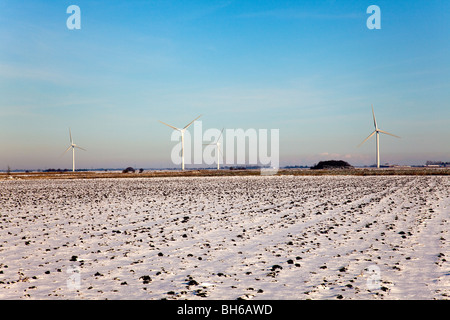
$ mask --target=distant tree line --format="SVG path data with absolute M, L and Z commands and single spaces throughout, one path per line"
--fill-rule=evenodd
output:
M 317 164 L 311 167 L 311 169 L 350 169 L 354 167 L 345 161 L 341 160 L 329 160 L 327 161 L 321 161 Z
M 122 172 L 123 173 L 135 173 L 136 171 L 135 169 L 131 167 L 129 167 L 125 168 Z M 141 173 L 145 170 L 141 168 L 138 172 Z
M 442 167 L 450 167 L 450 162 L 434 161 L 427 161 L 426 164 L 427 166 L 432 165 L 438 165 Z
M 56 169 L 50 168 L 42 171 L 45 172 L 66 172 L 70 170 L 66 169 Z

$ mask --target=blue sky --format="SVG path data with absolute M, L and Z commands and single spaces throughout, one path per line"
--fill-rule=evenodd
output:
M 69 144 L 68 130 L 70 126 L 76 143 L 89 150 L 77 152 L 77 167 L 86 168 L 114 167 L 174 167 L 169 156 L 176 142 L 170 141 L 171 130 L 156 120 L 182 127 L 200 114 L 203 128 L 280 129 L 280 165 L 311 165 L 321 160 L 344 159 L 354 165 L 372 165 L 375 161 L 375 139 L 357 147 L 374 129 L 370 107 L 373 103 L 380 128 L 402 137 L 381 136 L 381 163 L 424 164 L 426 160 L 450 160 L 450 1 L 135 1 L 79 1 L 3 0 L 0 4 L 0 170 L 21 169 L 71 168 L 71 156 L 59 157 Z M 381 8 L 381 30 L 370 30 L 366 27 L 367 7 L 374 4 Z M 68 5 L 77 4 L 81 10 L 81 30 L 69 30 L 66 25 Z

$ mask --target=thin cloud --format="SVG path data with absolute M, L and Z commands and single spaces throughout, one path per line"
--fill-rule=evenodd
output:
M 201 8 L 191 12 L 185 12 L 183 16 L 184 21 L 185 20 L 197 20 L 216 13 L 230 6 L 233 2 L 234 1 L 224 1 L 213 5 Z
M 47 69 L 25 66 L 15 66 L 11 65 L 1 64 L 0 67 L 0 77 L 8 79 L 19 79 L 32 80 L 45 81 L 50 82 L 56 84 L 60 84 L 67 81 L 69 77 L 61 72 L 54 72 Z
M 323 20 L 346 19 L 361 19 L 361 14 L 359 13 L 334 14 L 326 13 L 308 12 L 292 10 L 282 9 L 272 10 L 265 11 L 244 13 L 237 16 L 239 18 L 265 18 L 288 19 L 306 19 Z

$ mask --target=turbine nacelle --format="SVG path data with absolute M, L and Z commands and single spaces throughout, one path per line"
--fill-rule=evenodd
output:
M 70 143 L 69 147 L 64 151 L 63 155 L 68 151 L 71 149 L 72 149 L 73 163 L 72 171 L 74 172 L 75 170 L 75 148 L 82 149 L 80 150 L 86 151 L 88 151 L 83 148 L 78 146 L 73 142 L 73 138 L 72 137 L 70 127 L 69 130 Z
M 181 132 L 182 148 L 182 170 L 184 170 L 184 133 L 189 126 L 199 118 L 203 115 L 200 115 L 188 124 L 183 128 L 178 128 L 163 122 L 159 120 L 158 121 L 163 124 L 173 129 Z
M 217 149 L 217 170 L 221 169 L 220 168 L 220 155 L 223 155 L 221 150 L 220 148 L 221 142 L 220 144 L 220 139 L 222 135 L 224 128 L 223 128 L 216 142 L 212 142 L 207 144 L 202 144 L 205 145 L 216 145 Z

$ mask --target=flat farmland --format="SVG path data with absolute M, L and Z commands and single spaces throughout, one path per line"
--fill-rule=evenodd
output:
M 19 180 L 9 179 L 0 181 L 0 299 L 226 299 L 300 299 L 450 299 L 449 231 L 450 205 L 450 177 L 438 175 L 305 176 L 285 174 L 278 176 L 139 177 L 80 179 L 27 179 L 25 174 Z

